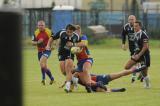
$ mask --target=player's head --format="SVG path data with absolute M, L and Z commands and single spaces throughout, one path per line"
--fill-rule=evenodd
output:
M 131 26 L 133 26 L 135 21 L 136 21 L 136 17 L 133 15 L 129 15 L 128 19 L 128 23 L 129 22 Z
M 137 32 L 141 29 L 142 25 L 141 21 L 135 21 L 134 26 L 134 31 Z
M 76 33 L 79 35 L 81 35 L 81 29 L 80 25 L 75 25 L 76 29 Z
M 38 21 L 38 22 L 37 26 L 40 31 L 44 31 L 45 27 L 45 22 L 42 20 Z
M 70 24 L 69 23 L 66 27 L 66 32 L 68 36 L 72 36 L 73 32 L 77 29 L 76 28 L 74 25 Z

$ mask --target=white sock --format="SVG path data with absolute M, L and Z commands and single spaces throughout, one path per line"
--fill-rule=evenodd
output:
M 78 84 L 78 78 L 73 76 L 72 78 L 73 84 Z
M 70 87 L 71 83 L 72 82 L 68 81 L 66 82 L 66 86 L 65 86 L 68 91 L 70 90 Z
M 143 81 L 144 79 L 144 87 L 146 88 L 150 88 L 151 84 L 150 86 L 150 81 L 148 76 L 144 77 Z

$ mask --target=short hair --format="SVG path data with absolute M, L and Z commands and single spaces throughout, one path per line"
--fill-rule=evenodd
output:
M 81 29 L 80 25 L 75 25 L 75 26 L 77 30 Z
M 141 28 L 142 26 L 142 22 L 138 20 L 134 22 L 137 23 L 138 23 Z
M 66 27 L 66 31 L 67 29 L 75 31 L 76 29 L 76 27 L 72 24 L 68 24 Z

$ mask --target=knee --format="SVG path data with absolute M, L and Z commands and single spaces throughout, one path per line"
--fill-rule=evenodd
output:
M 46 63 L 42 62 L 40 62 L 41 69 L 42 68 L 46 68 Z
M 126 65 L 124 68 L 126 70 L 130 69 L 131 68 Z

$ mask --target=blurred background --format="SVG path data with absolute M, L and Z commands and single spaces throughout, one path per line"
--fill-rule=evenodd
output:
M 159 31 L 160 23 L 160 0 L 3 0 L 3 4 L 10 5 L 24 9 L 23 16 L 23 38 L 26 39 L 31 38 L 36 28 L 36 25 L 37 21 L 43 19 L 46 23 L 48 27 L 52 29 L 55 33 L 59 30 L 65 27 L 68 23 L 77 24 L 81 25 L 84 33 L 85 33 L 89 36 L 91 44 L 92 43 L 93 43 L 95 39 L 102 39 L 106 37 L 120 37 L 121 31 L 122 31 L 122 27 L 128 20 L 127 21 L 128 16 L 132 14 L 136 16 L 138 20 L 141 20 L 148 33 L 149 37 L 155 39 L 159 39 L 160 37 L 160 29 Z

